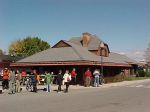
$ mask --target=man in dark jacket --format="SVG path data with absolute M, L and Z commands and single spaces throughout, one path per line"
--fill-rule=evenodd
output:
M 33 85 L 33 92 L 35 92 L 36 94 L 37 90 L 37 71 L 35 70 L 34 69 L 31 75 L 33 76 L 31 76 L 31 80 Z
M 58 92 L 57 90 L 58 93 L 61 92 L 61 87 L 63 79 L 62 71 L 60 69 L 59 72 L 57 76 L 57 80 L 58 88 Z

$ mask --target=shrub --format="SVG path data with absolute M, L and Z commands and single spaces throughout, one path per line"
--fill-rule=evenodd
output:
M 150 73 L 148 72 L 146 72 L 145 77 L 150 77 Z
M 142 70 L 140 71 L 138 71 L 138 77 L 150 77 L 150 73 L 148 72 L 146 72 Z
M 138 71 L 138 77 L 144 77 L 145 76 L 145 72 L 143 70 L 139 70 L 141 71 Z

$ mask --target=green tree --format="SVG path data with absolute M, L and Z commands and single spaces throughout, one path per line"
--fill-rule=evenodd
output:
M 0 55 L 3 55 L 3 52 L 0 48 Z
M 12 55 L 19 56 L 23 56 L 22 52 L 23 54 L 22 50 L 23 52 L 23 41 L 19 39 L 20 40 L 13 41 L 9 47 L 9 54 Z
M 149 63 L 150 61 L 150 44 L 149 42 L 148 47 L 145 52 L 145 56 L 144 54 L 146 62 Z
M 31 37 L 29 36 L 21 40 L 20 39 L 13 42 L 11 44 L 9 47 L 9 54 L 17 56 L 21 56 L 26 57 L 32 55 L 36 53 L 47 49 L 50 48 L 50 45 L 46 42 L 37 37 Z

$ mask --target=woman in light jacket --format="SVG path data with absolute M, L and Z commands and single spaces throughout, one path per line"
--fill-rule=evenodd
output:
M 67 69 L 63 77 L 65 85 L 66 85 L 66 88 L 64 92 L 67 93 L 68 92 L 69 84 L 71 80 L 71 75 L 70 75 L 68 70 Z
M 15 81 L 16 83 L 15 73 L 13 69 L 12 69 L 9 74 L 9 94 L 15 94 Z

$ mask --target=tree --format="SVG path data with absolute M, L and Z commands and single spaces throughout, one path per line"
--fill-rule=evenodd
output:
M 3 55 L 3 52 L 0 48 L 0 55 Z
M 26 57 L 32 55 L 36 53 L 47 49 L 50 48 L 50 45 L 46 42 L 37 37 L 31 37 L 29 36 L 25 38 L 21 40 L 21 39 L 15 41 L 11 43 L 11 45 L 9 47 L 9 53 L 10 55 L 21 56 Z
M 149 43 L 148 47 L 145 52 L 145 56 L 144 54 L 146 62 L 150 62 L 150 43 Z
M 19 56 L 23 56 L 22 52 L 23 54 L 22 50 L 23 52 L 23 41 L 19 39 L 20 40 L 13 41 L 9 47 L 9 54 L 12 55 Z

